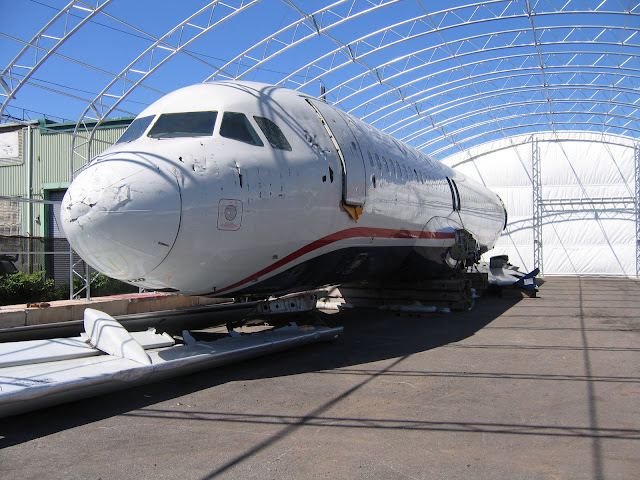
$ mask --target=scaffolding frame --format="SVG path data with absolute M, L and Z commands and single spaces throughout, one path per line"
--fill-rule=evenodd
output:
M 540 268 L 540 276 L 544 276 L 542 237 L 542 194 L 541 171 L 540 152 L 538 140 L 534 140 L 532 144 L 532 199 L 533 213 L 532 217 L 533 223 L 533 249 L 534 267 Z
M 544 277 L 543 246 L 543 218 L 545 214 L 558 214 L 584 212 L 595 212 L 614 209 L 619 213 L 632 213 L 635 221 L 635 255 L 636 259 L 635 272 L 636 278 L 640 278 L 640 145 L 634 144 L 633 148 L 634 166 L 634 196 L 587 198 L 543 198 L 540 149 L 539 144 L 540 140 L 534 137 L 531 141 L 531 152 L 532 208 L 532 219 L 533 255 L 534 267 L 540 268 L 540 275 Z
M 640 145 L 636 144 L 634 148 L 635 183 L 635 193 L 634 204 L 635 214 L 636 236 L 636 277 L 640 279 Z

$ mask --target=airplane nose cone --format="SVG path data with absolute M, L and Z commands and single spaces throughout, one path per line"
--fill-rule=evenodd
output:
M 88 263 L 98 271 L 116 279 L 140 281 L 163 261 L 171 250 L 179 230 L 181 215 L 181 200 L 179 184 L 173 175 L 151 164 L 139 160 L 111 159 L 90 165 L 74 180 L 64 196 L 61 207 L 61 216 L 63 229 L 73 249 Z

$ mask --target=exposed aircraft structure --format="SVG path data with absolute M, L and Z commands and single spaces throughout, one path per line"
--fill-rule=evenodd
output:
M 104 274 L 144 288 L 202 295 L 268 295 L 357 280 L 396 277 L 407 280 L 445 275 L 452 270 L 477 261 L 481 253 L 493 247 L 506 223 L 506 212 L 500 199 L 488 189 L 384 133 L 322 101 L 288 89 L 250 82 L 215 82 L 190 86 L 170 93 L 143 111 L 115 145 L 92 160 L 71 185 L 62 203 L 63 228 L 73 248 L 92 266 Z
M 86 308 L 84 314 L 84 332 L 76 337 L 0 343 L 0 418 L 79 399 L 128 388 L 243 360 L 316 342 L 333 341 L 342 331 L 342 327 L 333 328 L 291 325 L 283 328 L 243 335 L 234 331 L 231 336 L 214 341 L 199 341 L 185 330 L 179 343 L 167 333 L 157 334 L 155 329 L 139 332 L 129 332 L 112 317 L 102 311 Z

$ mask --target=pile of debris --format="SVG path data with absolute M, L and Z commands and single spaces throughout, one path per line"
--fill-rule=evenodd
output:
M 387 281 L 343 284 L 325 288 L 329 292 L 318 301 L 317 308 L 324 310 L 339 310 L 347 308 L 373 308 L 385 311 L 391 311 L 410 314 L 415 314 L 471 310 L 475 305 L 476 300 L 486 292 L 507 296 L 517 295 L 531 297 L 536 297 L 537 287 L 535 277 L 538 273 L 538 268 L 527 274 L 520 272 L 518 268 L 510 264 L 506 255 L 491 258 L 490 264 L 482 263 L 459 273 L 455 278 L 409 282 Z
M 470 310 L 475 304 L 475 300 L 482 291 L 486 284 L 487 274 L 482 274 L 466 275 L 461 278 L 442 280 L 433 280 L 417 282 L 401 282 L 393 281 L 344 284 L 337 286 L 329 287 L 327 295 L 317 304 L 319 309 L 339 309 L 361 307 L 376 308 L 382 310 L 406 313 L 429 313 Z

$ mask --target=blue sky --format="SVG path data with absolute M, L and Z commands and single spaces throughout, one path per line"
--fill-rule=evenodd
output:
M 325 35 L 317 35 L 313 21 L 307 18 L 298 28 L 288 28 L 274 41 L 251 52 L 251 57 L 227 69 L 231 76 L 243 71 L 242 79 L 276 83 L 293 74 L 287 85 L 318 96 L 321 82 L 328 87 L 328 100 L 417 147 L 445 155 L 461 146 L 520 133 L 558 129 L 579 129 L 640 137 L 638 92 L 640 88 L 640 2 L 622 3 L 617 0 L 532 0 L 535 16 L 528 18 L 524 1 L 492 0 L 480 4 L 474 0 L 443 2 L 435 0 L 375 0 L 384 6 L 361 16 L 354 15 L 376 2 L 362 0 L 346 0 L 315 21 L 322 26 L 332 25 Z M 86 107 L 151 44 L 206 4 L 208 0 L 113 0 L 103 12 L 81 29 L 38 69 L 3 114 L 28 119 L 46 117 L 75 121 L 83 117 Z M 144 80 L 141 86 L 128 93 L 127 88 L 169 53 L 167 49 L 156 49 L 128 70 L 127 83 L 118 81 L 102 99 L 105 114 L 116 96 L 129 93 L 109 117 L 134 115 L 165 93 L 204 80 L 231 59 L 303 16 L 282 0 L 261 0 L 203 35 Z M 67 4 L 67 0 L 0 0 L 0 65 L 4 68 L 34 34 Z M 212 12 L 207 10 L 188 27 L 166 39 L 169 45 L 178 45 L 178 34 L 191 39 L 207 23 Z M 300 9 L 308 13 L 334 1 L 294 0 Z M 259 58 L 279 50 L 278 56 L 248 72 Z M 31 49 L 17 64 L 33 65 L 37 50 Z M 63 35 L 63 20 L 46 32 L 54 37 Z M 68 24 L 75 25 L 84 14 L 75 8 Z M 218 6 L 212 18 L 223 19 L 230 11 Z M 15 67 L 11 72 L 17 82 L 27 70 Z M 55 41 L 43 38 L 40 45 L 48 49 Z M 305 41 L 290 48 L 282 48 L 303 37 Z M 224 0 L 226 4 L 239 5 L 242 0 Z M 460 5 L 453 15 L 447 10 Z M 339 19 L 352 14 L 344 24 Z M 339 53 L 322 57 L 337 49 Z M 554 7 L 564 10 L 553 14 Z M 392 26 L 392 30 L 374 32 Z
M 8 112 L 19 117 L 21 108 L 30 110 L 27 115 L 34 116 L 44 113 L 55 118 L 77 119 L 79 110 L 88 100 L 92 100 L 111 79 L 122 70 L 152 43 L 150 35 L 158 38 L 164 35 L 183 19 L 209 2 L 199 0 L 182 0 L 178 2 L 166 0 L 149 0 L 127 1 L 116 0 L 106 8 L 105 12 L 135 27 L 131 28 L 102 14 L 76 32 L 57 52 L 80 62 L 71 62 L 58 56 L 51 57 L 32 75 L 32 81 L 41 87 L 23 86 Z M 218 33 L 212 32 L 191 45 L 188 50 L 203 61 L 180 54 L 145 82 L 158 91 L 167 93 L 175 88 L 202 81 L 213 71 L 212 66 L 219 66 L 241 51 L 253 37 L 256 42 L 268 34 L 268 26 L 292 20 L 285 17 L 291 13 L 279 2 L 270 1 L 252 8 L 244 21 L 240 18 L 234 19 L 233 28 L 221 28 Z M 68 2 L 57 0 L 0 0 L 0 64 L 4 68 L 28 41 Z M 159 93 L 137 88 L 135 95 L 121 106 L 125 112 L 137 113 L 144 106 L 158 97 Z M 61 35 L 64 30 L 62 20 L 50 28 L 51 36 Z M 17 64 L 32 65 L 35 52 L 32 48 L 26 57 Z M 43 38 L 41 45 L 47 49 L 53 42 Z M 78 15 L 70 18 L 71 24 L 77 23 L 82 17 Z M 17 78 L 27 70 L 14 69 Z M 282 78 L 284 70 L 276 74 Z M 145 69 L 143 60 L 139 69 Z

